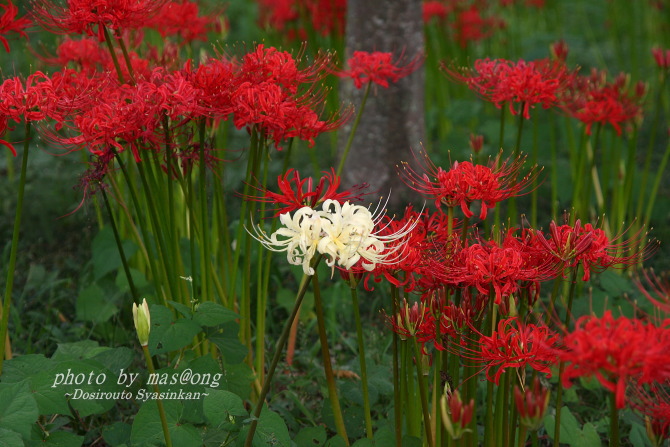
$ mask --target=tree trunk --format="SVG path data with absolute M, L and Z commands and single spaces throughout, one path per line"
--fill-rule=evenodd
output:
M 390 195 L 389 208 L 395 211 L 401 211 L 407 202 L 413 198 L 411 192 L 400 180 L 396 172 L 396 164 L 410 158 L 412 148 L 418 148 L 424 137 L 424 71 L 421 65 L 418 70 L 386 88 L 374 85 L 369 96 L 342 174 L 344 186 L 368 182 L 377 195 L 386 197 Z M 350 58 L 355 50 L 393 52 L 394 61 L 401 59 L 400 64 L 405 64 L 424 51 L 422 4 L 421 0 L 349 0 L 347 8 L 346 43 L 346 59 Z M 342 80 L 342 100 L 360 106 L 364 89 L 357 90 L 349 79 Z M 352 123 L 349 123 L 342 135 L 340 147 L 342 151 Z

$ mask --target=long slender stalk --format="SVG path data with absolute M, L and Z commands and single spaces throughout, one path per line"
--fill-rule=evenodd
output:
M 400 381 L 399 360 L 399 335 L 394 331 L 392 331 L 392 338 L 393 364 L 392 368 L 393 374 L 394 400 L 394 429 L 396 441 L 396 447 L 402 447 L 402 398 Z M 391 288 L 391 307 L 392 315 L 394 319 L 398 312 L 398 308 L 399 292 L 397 287 L 393 286 Z
M 10 344 L 8 340 L 8 323 L 11 306 L 15 271 L 23 207 L 26 179 L 31 127 L 30 121 L 25 121 L 25 135 L 18 189 L 17 194 L 17 202 L 12 235 L 12 242 L 7 270 L 7 276 L 2 307 L 2 318 L 0 321 L 0 375 L 2 372 L 5 356 L 10 352 Z
M 339 164 L 335 175 L 340 176 L 347 158 L 349 152 L 351 148 L 355 134 L 361 118 L 371 87 L 371 82 L 369 82 L 366 87 L 363 97 L 353 124 Z
M 162 429 L 165 441 L 167 447 L 172 447 L 172 442 L 171 437 L 168 426 L 165 411 L 162 400 L 159 397 L 156 401 L 161 422 Z M 151 356 L 148 349 L 148 346 L 144 345 L 142 347 L 144 355 L 148 370 L 151 376 L 155 375 L 155 370 Z M 154 383 L 153 386 L 154 392 L 158 395 L 160 395 L 158 384 Z
M 413 338 L 415 361 L 417 372 L 417 377 L 419 386 L 419 390 L 424 421 L 423 423 L 427 442 L 429 447 L 435 447 L 433 436 L 430 410 L 428 404 L 427 390 L 422 364 L 422 354 L 417 342 L 416 338 Z
M 327 334 L 326 333 L 325 321 L 318 279 L 318 272 L 315 271 L 312 282 L 313 286 L 315 305 L 315 310 L 317 318 L 317 324 L 324 368 L 328 389 L 329 398 L 331 405 L 337 433 L 342 437 L 348 446 L 349 442 L 345 426 L 337 391 L 336 383 L 331 361 Z
M 612 391 L 610 394 L 610 432 L 609 447 L 619 447 L 620 443 L 619 422 L 619 411 L 616 404 L 616 394 Z
M 369 393 L 366 361 L 365 356 L 365 345 L 363 337 L 362 323 L 360 313 L 360 305 L 357 290 L 357 285 L 353 273 L 350 272 L 350 288 L 356 328 L 357 333 L 358 351 L 361 373 L 364 408 L 364 414 L 366 429 L 366 435 L 368 439 L 373 439 L 373 434 Z
M 103 199 L 110 221 L 118 251 L 121 261 L 131 292 L 134 302 L 139 304 L 139 296 L 136 289 L 125 253 L 122 242 L 114 217 L 113 213 L 107 194 L 103 188 L 101 188 Z
M 253 418 L 245 440 L 244 447 L 251 447 L 257 426 L 264 403 L 270 388 L 275 371 L 280 359 L 288 337 L 291 326 L 298 312 L 312 278 L 312 276 L 304 275 L 300 285 L 292 311 L 284 325 L 284 327 L 275 347 L 274 355 L 270 364 L 254 410 L 252 414 Z M 321 255 L 316 255 L 311 262 L 311 267 L 316 269 L 321 259 Z
M 554 441 L 555 445 L 560 445 L 560 425 L 563 387 L 559 386 L 556 393 L 556 413 L 555 420 Z M 571 311 L 576 285 L 576 281 L 578 266 L 575 266 L 571 276 L 571 281 L 567 307 L 566 306 L 565 327 L 566 331 L 571 318 Z M 564 369 L 564 362 L 559 362 L 559 371 L 558 380 L 560 385 Z

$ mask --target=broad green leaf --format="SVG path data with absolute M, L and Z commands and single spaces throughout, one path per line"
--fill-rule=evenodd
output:
M 305 427 L 298 433 L 294 439 L 294 441 L 297 445 L 297 447 L 319 447 L 324 445 L 327 438 L 327 434 L 325 428 L 322 426 L 318 426 L 316 427 Z
M 50 433 L 48 437 L 42 441 L 39 445 L 49 447 L 81 447 L 84 441 L 84 436 L 78 436 L 73 433 L 64 431 L 58 431 L 56 432 Z
M 91 359 L 98 362 L 111 372 L 116 375 L 122 370 L 127 370 L 133 361 L 136 355 L 134 351 L 126 347 L 118 347 L 101 352 L 92 357 Z
M 164 435 L 156 401 L 154 400 L 148 400 L 142 406 L 135 417 L 131 431 L 131 440 L 134 445 L 139 445 L 144 446 L 164 444 Z M 190 424 L 182 424 L 180 419 L 183 406 L 181 402 L 176 400 L 162 400 L 165 411 L 169 432 L 174 446 L 185 447 L 198 447 L 202 446 L 202 438 L 198 430 Z
M 77 299 L 77 319 L 84 321 L 89 321 L 93 323 L 102 323 L 106 321 L 118 312 L 118 308 L 106 296 L 103 290 L 96 284 L 91 284 L 80 292 Z
M 583 427 L 578 433 L 575 440 L 574 447 L 588 447 L 599 446 L 601 445 L 601 441 L 600 437 L 593 424 L 586 422 Z
M 240 318 L 239 314 L 217 303 L 207 301 L 199 304 L 196 309 L 193 318 L 202 326 L 215 326 L 232 321 Z
M 238 337 L 239 329 L 239 324 L 232 321 L 222 325 L 220 330 L 213 334 L 209 335 L 208 339 L 218 347 L 224 359 L 225 364 L 228 365 L 241 363 L 247 355 L 248 351 L 247 347 L 240 342 Z
M 132 427 L 128 424 L 123 422 L 117 421 L 110 425 L 104 427 L 102 433 L 103 438 L 106 442 L 112 446 L 118 446 L 122 444 L 129 444 L 130 442 L 131 431 Z
M 51 356 L 52 361 L 63 361 L 87 359 L 91 358 L 103 352 L 111 349 L 112 348 L 99 346 L 97 342 L 90 340 L 85 340 L 83 341 L 68 343 L 62 343 L 58 344 L 58 347 L 52 357 Z
M 566 405 L 561 408 L 560 431 L 560 442 L 573 445 L 578 436 L 581 432 L 581 428 L 574 416 L 570 411 Z M 544 423 L 547 433 L 551 439 L 553 439 L 555 427 L 555 414 L 547 414 L 544 419 Z
M 346 447 L 347 445 L 343 438 L 339 435 L 335 435 L 335 436 L 327 440 L 324 446 L 325 447 Z
M 149 349 L 152 355 L 160 354 L 178 350 L 190 344 L 195 336 L 201 331 L 201 327 L 193 321 L 185 318 L 174 319 L 171 311 L 166 307 L 159 305 L 153 305 L 150 307 L 151 317 L 151 329 L 149 341 Z
M 278 447 L 291 447 L 291 442 L 287 427 L 283 419 L 276 413 L 270 410 L 265 406 L 262 411 L 256 429 L 252 445 L 255 447 L 265 447 L 269 446 Z M 243 443 L 250 426 L 246 426 L 242 431 L 238 439 L 238 444 Z
M 27 382 L 19 382 L 21 383 L 9 384 L 0 383 L 0 415 L 0 427 L 20 434 L 25 439 L 29 439 L 32 427 L 37 420 L 39 413 L 37 404 L 30 390 Z
M 5 361 L 3 365 L 2 380 L 3 383 L 13 383 L 22 381 L 30 377 L 39 371 L 42 371 L 49 368 L 52 362 L 42 354 L 30 354 L 28 355 L 21 355 Z
M 237 424 L 241 425 L 242 419 L 238 418 L 247 418 L 249 414 L 245 408 L 242 399 L 234 393 L 224 390 L 218 390 L 212 389 L 205 398 L 203 404 L 205 415 L 211 425 L 218 427 L 222 426 L 229 430 L 232 430 L 231 425 Z
M 19 447 L 25 445 L 20 434 L 14 431 L 4 428 L 0 428 L 0 447 Z

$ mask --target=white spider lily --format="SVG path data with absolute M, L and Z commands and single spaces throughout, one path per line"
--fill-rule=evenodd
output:
M 318 213 L 309 207 L 305 206 L 294 213 L 292 217 L 289 213 L 281 214 L 279 218 L 283 227 L 278 229 L 269 238 L 259 225 L 254 226 L 254 233 L 247 231 L 267 249 L 277 252 L 287 251 L 287 261 L 293 265 L 302 265 L 304 273 L 308 275 L 314 275 L 314 269 L 309 265 L 316 252 L 320 238 L 322 221 Z
M 395 253 L 402 245 L 398 245 L 391 250 L 385 250 L 385 243 L 392 243 L 406 236 L 416 226 L 417 221 L 390 235 L 381 235 L 374 231 L 375 225 L 381 221 L 383 213 L 374 215 L 365 207 L 347 202 L 341 205 L 337 201 L 326 200 L 319 214 L 322 218 L 322 237 L 318 244 L 317 250 L 324 255 L 328 255 L 327 263 L 332 269 L 336 263 L 345 269 L 349 270 L 362 258 L 361 266 L 368 271 L 372 271 L 377 264 L 398 261 Z
M 309 264 L 317 252 L 326 256 L 326 264 L 334 270 L 336 264 L 348 271 L 362 259 L 361 266 L 368 271 L 372 271 L 377 264 L 398 262 L 398 253 L 403 244 L 398 244 L 389 251 L 384 244 L 391 244 L 403 238 L 412 231 L 419 221 L 409 223 L 394 234 L 380 235 L 380 230 L 375 231 L 375 225 L 380 223 L 383 218 L 383 211 L 373 215 L 368 208 L 346 202 L 342 204 L 334 200 L 326 200 L 322 206 L 322 210 L 318 211 L 306 206 L 296 211 L 292 216 L 288 213 L 280 214 L 280 221 L 283 226 L 268 236 L 259 225 L 254 225 L 254 232 L 248 232 L 267 249 L 277 252 L 287 251 L 287 261 L 293 265 L 302 265 L 305 275 L 314 275 L 314 270 Z

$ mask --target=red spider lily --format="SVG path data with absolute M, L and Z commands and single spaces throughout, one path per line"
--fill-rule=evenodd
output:
M 476 59 L 473 70 L 466 69 L 460 70 L 450 69 L 443 65 L 443 69 L 450 77 L 466 84 L 472 90 L 493 103 L 496 107 L 501 108 L 503 104 L 508 104 L 510 112 L 514 115 L 521 113 L 525 119 L 530 119 L 530 109 L 539 104 L 545 109 L 558 105 L 563 91 L 568 85 L 571 74 L 563 63 L 544 59 L 527 62 L 523 60 L 516 62 L 503 59 L 492 59 Z
M 156 15 L 153 16 L 144 26 L 157 30 L 163 38 L 171 36 L 179 35 L 184 43 L 191 42 L 195 40 L 207 41 L 207 32 L 213 27 L 216 22 L 216 18 L 211 16 L 199 16 L 198 4 L 188 0 L 182 0 L 178 1 L 169 1 L 162 6 Z
M 73 63 L 80 70 L 91 74 L 99 70 L 103 67 L 105 68 L 112 65 L 111 57 L 108 51 L 101 47 L 97 39 L 86 37 L 76 40 L 68 38 L 61 42 L 56 51 L 56 57 L 46 58 L 41 59 L 51 65 L 62 67 L 68 66 L 68 64 Z
M 470 147 L 473 152 L 473 153 L 478 154 L 480 153 L 483 147 L 484 140 L 484 136 L 482 135 L 476 135 L 471 133 L 469 139 L 469 143 Z
M 419 54 L 407 63 L 401 66 L 402 58 L 393 63 L 393 54 L 389 52 L 379 52 L 355 51 L 352 56 L 348 61 L 349 69 L 334 73 L 341 77 L 348 77 L 352 79 L 356 88 L 360 89 L 365 85 L 372 83 L 379 85 L 385 88 L 389 87 L 390 83 L 395 83 L 400 79 L 409 75 L 417 69 L 422 59 Z
M 568 54 L 569 50 L 567 43 L 562 39 L 550 45 L 550 52 L 554 60 L 564 63 L 567 59 Z
M 7 53 L 10 52 L 9 42 L 7 40 L 4 36 L 11 32 L 14 32 L 27 39 L 27 35 L 23 30 L 32 24 L 30 20 L 24 17 L 20 18 L 16 18 L 19 9 L 9 0 L 6 5 L 0 5 L 0 10 L 4 11 L 0 16 L 0 41 L 3 45 Z
M 623 408 L 625 404 L 625 392 L 628 381 L 633 380 L 641 385 L 651 383 L 663 383 L 670 378 L 670 353 L 668 349 L 670 341 L 670 329 L 666 324 L 659 326 L 636 319 L 632 319 L 622 316 L 615 319 L 609 310 L 602 317 L 584 316 L 578 319 L 572 332 L 565 334 L 563 338 L 563 346 L 557 353 L 562 361 L 566 362 L 563 377 L 563 385 L 569 387 L 574 378 L 594 375 L 604 387 L 615 394 L 616 408 Z
M 473 4 L 467 9 L 461 10 L 457 13 L 454 25 L 456 35 L 456 39 L 462 48 L 466 48 L 469 43 L 483 40 L 489 37 L 498 29 L 502 29 L 506 27 L 504 20 L 494 17 L 483 17 L 477 5 Z
M 481 201 L 480 219 L 486 219 L 488 209 L 494 208 L 497 203 L 518 195 L 526 187 L 532 184 L 540 172 L 532 168 L 526 176 L 517 182 L 518 176 L 526 158 L 509 159 L 502 161 L 499 156 L 490 161 L 488 165 L 475 165 L 471 162 L 455 162 L 448 171 L 436 166 L 425 152 L 416 157 L 421 165 L 418 172 L 411 168 L 408 163 L 403 163 L 403 168 L 400 172 L 404 182 L 410 187 L 422 195 L 435 201 L 435 205 L 439 208 L 443 205 L 450 207 L 460 206 L 465 216 L 469 218 L 475 214 L 470 210 L 470 204 L 475 201 Z
M 464 405 L 458 390 L 457 390 L 441 398 L 441 416 L 445 428 L 453 440 L 459 440 L 464 434 L 473 431 L 466 427 L 471 423 L 474 412 L 474 398 L 471 399 L 469 403 Z
M 605 71 L 600 72 L 594 69 L 590 76 L 572 76 L 570 84 L 563 94 L 563 108 L 570 114 L 585 124 L 585 132 L 590 135 L 593 124 L 610 124 L 619 136 L 622 132 L 622 125 L 641 122 L 643 116 L 642 97 L 638 89 L 630 94 L 627 88 L 627 76 L 623 74 L 619 76 L 612 82 L 607 83 L 607 75 Z
M 344 34 L 346 14 L 346 0 L 259 0 L 260 20 L 261 24 L 279 31 L 283 31 L 289 28 L 289 38 L 295 38 L 296 34 L 305 35 L 305 29 L 310 27 L 318 33 L 324 36 L 340 36 Z M 307 24 L 303 22 L 304 18 L 309 18 L 311 23 Z
M 245 200 L 249 200 L 276 204 L 274 217 L 295 211 L 305 206 L 315 209 L 326 200 L 336 200 L 342 204 L 347 201 L 360 200 L 365 193 L 361 192 L 368 187 L 367 183 L 354 186 L 350 190 L 338 192 L 341 180 L 332 167 L 330 172 L 324 171 L 315 188 L 314 181 L 311 177 L 301 178 L 298 171 L 291 168 L 284 174 L 277 177 L 279 194 L 264 188 L 256 188 L 263 194 L 259 196 L 246 196 Z
M 479 338 L 472 341 L 475 347 L 464 347 L 460 350 L 455 350 L 455 354 L 475 362 L 485 365 L 487 379 L 497 385 L 502 374 L 509 368 L 516 368 L 521 382 L 525 382 L 525 368 L 529 366 L 536 371 L 546 373 L 548 377 L 552 377 L 550 367 L 558 362 L 556 350 L 559 340 L 559 336 L 544 325 L 526 324 L 516 317 L 499 320 L 497 328 L 490 336 L 483 335 L 472 326 L 473 335 Z
M 37 122 L 49 117 L 57 118 L 57 109 L 56 105 L 58 101 L 51 79 L 43 73 L 38 71 L 27 77 L 25 83 L 17 77 L 6 79 L 0 86 L 0 137 L 9 129 L 9 121 L 11 120 L 17 123 L 23 122 Z M 0 144 L 9 148 L 16 157 L 16 149 L 8 142 L 0 139 Z
M 86 147 L 92 154 L 101 155 L 113 148 L 119 153 L 125 150 L 123 143 L 128 144 L 136 161 L 141 161 L 140 150 L 145 147 L 154 147 L 160 140 L 161 113 L 163 101 L 163 97 L 156 87 L 144 81 L 134 86 L 124 85 L 110 85 L 100 93 L 105 100 L 96 100 L 90 104 L 90 107 L 74 117 L 69 127 L 78 134 L 72 137 L 60 138 L 58 136 L 52 137 L 62 144 L 78 147 Z
M 662 49 L 657 47 L 652 49 L 652 54 L 656 63 L 659 68 L 666 69 L 670 68 L 670 49 Z
M 423 19 L 424 23 L 428 23 L 434 19 L 437 21 L 444 21 L 446 18 L 454 9 L 440 1 L 436 0 L 430 1 L 423 1 Z
M 629 385 L 629 394 L 631 406 L 644 416 L 647 434 L 653 446 L 658 447 L 662 446 L 665 442 L 665 440 L 670 439 L 670 393 L 668 389 L 669 382 L 662 384 L 652 384 L 647 387 L 635 384 Z
M 296 94 L 301 85 L 307 83 L 314 83 L 324 78 L 327 73 L 326 69 L 330 61 L 330 56 L 322 54 L 315 59 L 312 64 L 302 68 L 298 67 L 305 50 L 304 44 L 295 58 L 290 52 L 280 51 L 273 47 L 267 47 L 260 43 L 254 50 L 244 55 L 237 71 L 240 83 L 249 82 L 256 84 L 268 82 L 278 85 L 292 94 Z
M 387 320 L 393 330 L 404 340 L 416 337 L 417 340 L 425 345 L 425 343 L 435 338 L 435 322 L 429 307 L 422 302 L 415 302 L 410 306 L 407 300 L 403 299 L 402 303 L 400 303 L 398 313 L 391 317 L 387 317 Z
M 385 279 L 395 287 L 403 287 L 406 292 L 412 292 L 416 286 L 416 279 L 424 264 L 424 254 L 427 244 L 427 235 L 423 221 L 427 216 L 424 211 L 416 212 L 410 204 L 401 219 L 387 218 L 380 224 L 380 235 L 393 234 L 412 225 L 413 228 L 406 237 L 387 245 L 386 249 L 397 253 L 395 261 L 377 264 L 373 270 L 366 274 L 364 281 L 366 290 L 374 290 L 371 280 L 377 283 Z
M 461 292 L 461 303 L 457 306 L 452 303 L 442 306 L 439 312 L 434 312 L 439 321 L 438 329 L 440 337 L 436 339 L 434 344 L 437 350 L 445 350 L 449 349 L 448 344 L 456 341 L 456 343 L 463 346 L 467 346 L 467 339 L 463 336 L 467 335 L 467 330 L 472 327 L 475 321 L 479 321 L 488 304 L 488 295 L 484 295 L 477 292 L 474 295 L 470 289 L 463 289 Z M 433 299 L 433 301 L 444 304 L 446 301 L 442 297 L 444 287 L 441 291 L 433 292 L 433 297 L 437 293 L 442 299 Z
M 91 36 L 97 35 L 100 41 L 104 41 L 104 28 L 107 27 L 117 31 L 141 28 L 162 6 L 167 0 L 68 0 L 67 6 L 52 0 L 30 0 L 32 7 L 32 16 L 36 22 L 51 32 L 69 34 L 85 34 Z
M 328 61 L 328 57 L 320 57 L 310 66 L 304 69 L 298 69 L 294 58 L 288 53 L 258 45 L 254 51 L 246 55 L 240 65 L 234 67 L 231 88 L 225 92 L 229 100 L 228 107 L 233 117 L 233 122 L 237 128 L 257 129 L 263 137 L 273 141 L 277 148 L 283 140 L 296 137 L 308 141 L 310 146 L 314 146 L 314 138 L 320 134 L 340 127 L 352 114 L 350 108 L 339 114 L 335 114 L 326 120 L 319 119 L 317 110 L 324 102 L 324 93 L 314 91 L 313 83 L 325 75 L 324 69 Z M 306 91 L 300 88 L 307 83 Z
M 613 266 L 623 266 L 636 264 L 650 255 L 657 245 L 648 244 L 640 251 L 639 235 L 625 241 L 617 242 L 624 233 L 610 240 L 602 229 L 594 228 L 592 224 L 588 223 L 582 226 L 581 221 L 577 220 L 574 225 L 564 225 L 558 226 L 553 220 L 550 224 L 550 231 L 548 236 L 544 236 L 539 231 L 531 230 L 534 234 L 532 241 L 538 251 L 553 258 L 556 262 L 561 263 L 564 269 L 575 269 L 580 263 L 584 271 L 582 281 L 588 281 L 592 271 L 601 271 Z
M 667 274 L 658 275 L 651 269 L 643 269 L 643 275 L 647 285 L 647 286 L 644 285 L 639 277 L 632 279 L 638 288 L 649 301 L 653 303 L 656 308 L 666 314 L 670 314 L 670 280 Z
M 537 429 L 542 423 L 549 401 L 550 394 L 548 389 L 544 388 L 541 384 L 539 378 L 535 377 L 533 381 L 532 388 L 527 388 L 525 391 L 517 386 L 514 387 L 514 398 L 519 417 L 520 423 L 532 430 Z

